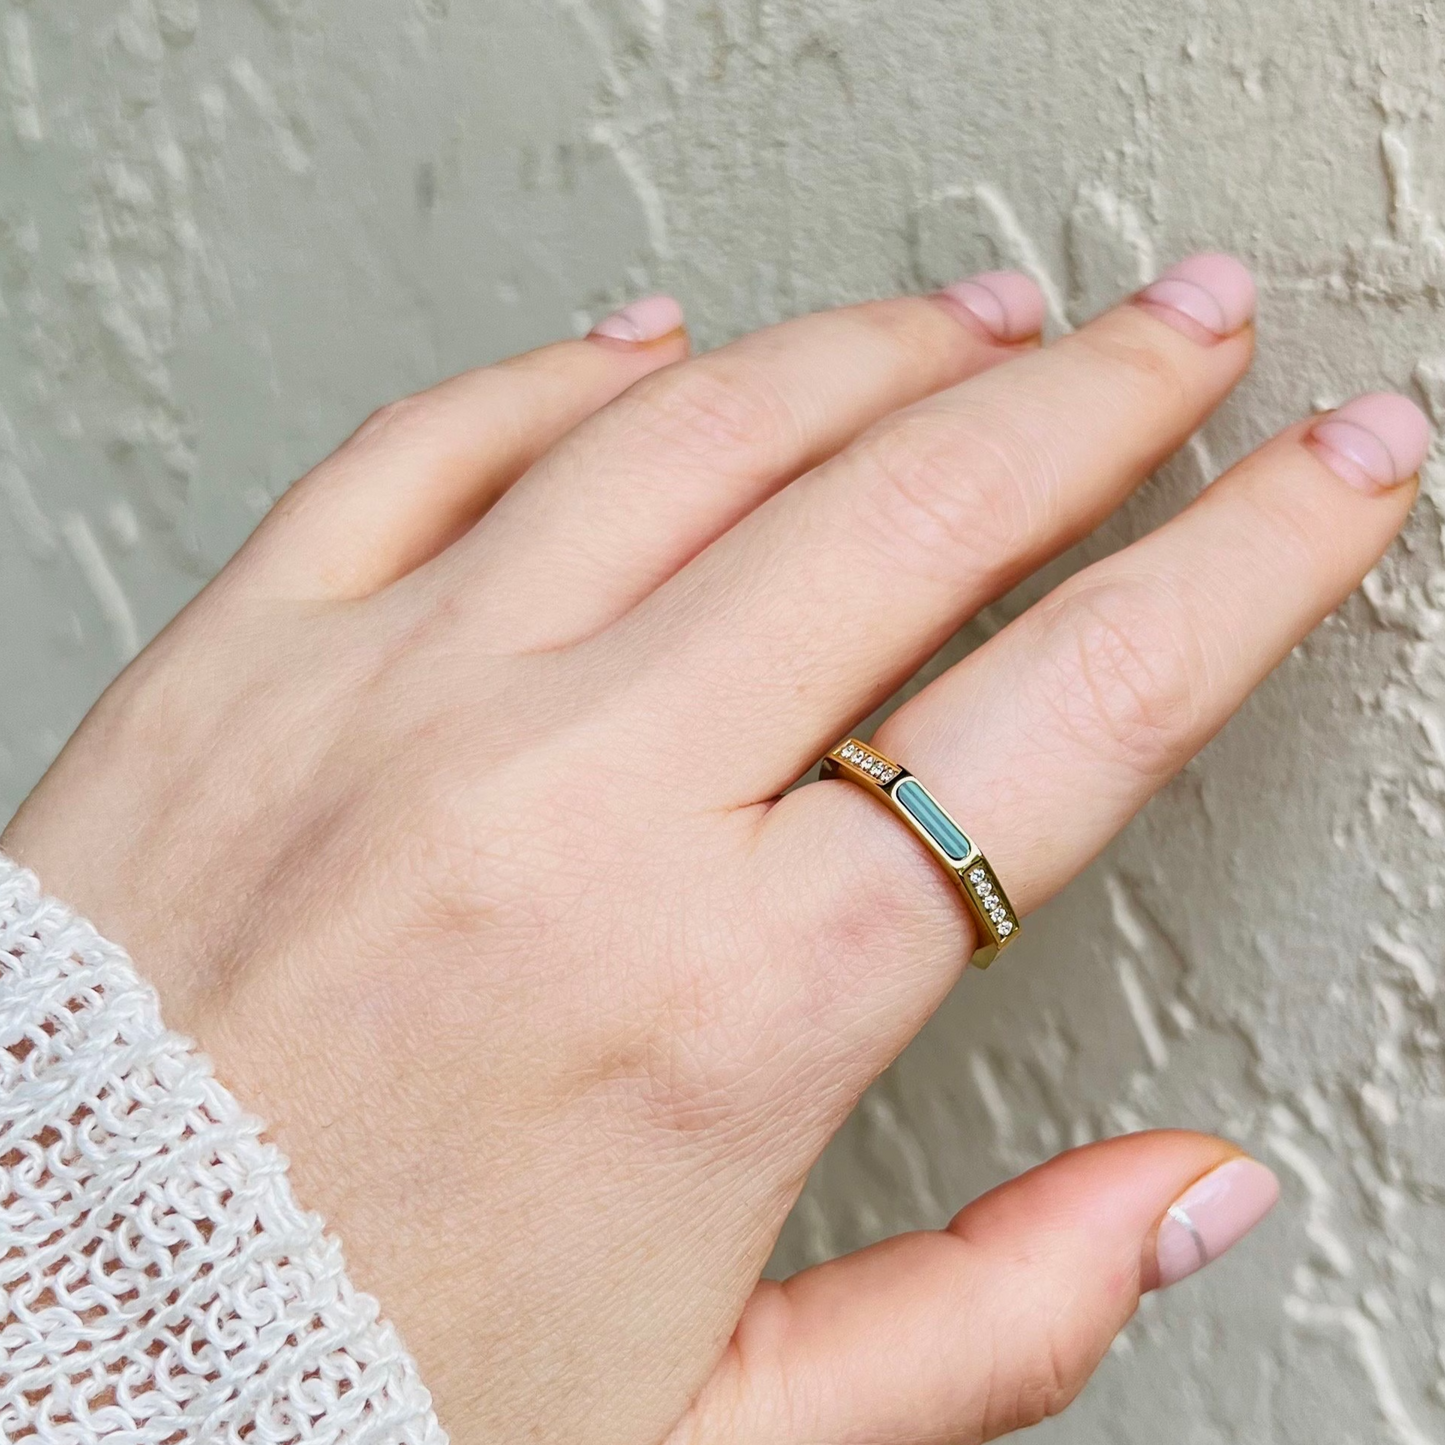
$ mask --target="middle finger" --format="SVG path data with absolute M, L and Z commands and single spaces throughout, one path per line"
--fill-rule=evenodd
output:
M 851 448 L 754 511 L 626 619 L 617 638 L 656 662 L 657 717 L 687 708 L 682 723 L 694 748 L 727 747 L 731 796 L 715 802 L 740 805 L 776 794 L 910 675 L 971 614 L 1095 526 L 1198 427 L 1242 375 L 1252 354 L 1254 285 L 1243 265 L 1227 256 L 1199 256 L 1070 337 L 886 419 Z

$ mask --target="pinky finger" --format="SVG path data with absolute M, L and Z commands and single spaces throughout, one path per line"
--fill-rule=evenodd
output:
M 1075 1397 L 1146 1291 L 1174 1283 L 1224 1252 L 1265 1216 L 1279 1195 L 1273 1173 L 1219 1140 L 1191 1133 L 1155 1131 L 1070 1151 L 970 1204 L 944 1231 L 901 1236 L 797 1275 L 783 1284 L 764 1283 L 754 1295 L 725 1357 L 669 1445 L 946 1445 L 990 1440 L 1056 1413 Z
M 381 408 L 352 437 L 283 496 L 233 565 L 274 593 L 311 600 L 344 600 L 372 594 L 422 565 L 467 531 L 510 485 L 569 432 L 645 376 L 687 356 L 689 345 L 680 307 L 669 297 L 650 297 L 607 318 L 585 339 L 560 343 L 451 378 L 430 389 Z

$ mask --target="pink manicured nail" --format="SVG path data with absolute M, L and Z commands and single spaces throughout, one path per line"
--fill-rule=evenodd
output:
M 1255 314 L 1257 296 L 1255 284 L 1247 268 L 1234 257 L 1220 253 L 1203 253 L 1188 258 L 1171 267 L 1135 297 L 1137 303 L 1186 334 L 1202 340 L 1196 328 L 1202 328 L 1208 337 L 1223 338 L 1241 330 Z
M 1393 487 L 1416 474 L 1425 458 L 1430 442 L 1430 424 L 1420 408 L 1403 396 L 1389 393 L 1371 393 L 1360 396 L 1318 421 L 1307 435 L 1306 442 L 1322 461 L 1351 485 L 1370 493 Z
M 684 313 L 679 303 L 670 296 L 654 295 L 631 303 L 599 322 L 589 334 L 593 336 L 631 343 L 647 343 L 659 340 L 676 332 L 684 327 Z
M 1279 1198 L 1279 1183 L 1270 1169 L 1250 1158 L 1241 1156 L 1229 1161 L 1197 1181 L 1171 1206 L 1159 1228 L 1157 1239 L 1158 1287 L 1163 1289 L 1187 1277 L 1225 1253 L 1266 1216 Z
M 1039 287 L 1030 277 L 1018 272 L 1001 271 L 984 273 L 945 288 L 939 295 L 959 307 L 994 340 L 1008 344 L 1020 342 L 1038 335 L 1042 330 L 1045 314 L 1045 302 Z

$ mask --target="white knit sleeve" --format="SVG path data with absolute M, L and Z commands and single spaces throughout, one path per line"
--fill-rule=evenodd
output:
M 446 1445 L 415 1365 L 371 1298 L 352 1289 L 339 1246 L 293 1198 L 283 1157 L 214 1077 L 207 1059 L 161 1022 L 157 997 L 121 951 L 58 903 L 41 896 L 35 877 L 0 855 L 0 1441 L 40 1445 L 339 1442 L 349 1445 Z

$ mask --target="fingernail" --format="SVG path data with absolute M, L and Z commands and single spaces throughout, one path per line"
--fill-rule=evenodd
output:
M 1279 1184 L 1273 1172 L 1252 1158 L 1239 1156 L 1217 1168 L 1192 1185 L 1168 1210 L 1157 1234 L 1158 1289 L 1175 1284 L 1221 1256 L 1248 1233 L 1269 1213 L 1279 1197 Z
M 1171 267 L 1135 297 L 1135 301 L 1172 326 L 1198 340 L 1217 339 L 1232 335 L 1244 327 L 1255 314 L 1257 294 L 1255 284 L 1247 268 L 1234 257 L 1220 253 L 1204 253 L 1186 259 Z
M 945 288 L 938 295 L 955 304 L 992 339 L 1007 344 L 1013 344 L 1040 335 L 1045 315 L 1045 301 L 1038 285 L 1024 273 L 1010 271 L 1000 271 L 981 274 Z
M 682 308 L 673 297 L 662 295 L 655 295 L 632 302 L 598 323 L 591 332 L 591 336 L 631 343 L 648 343 L 662 339 L 683 328 L 685 320 Z
M 1415 475 L 1424 460 L 1430 443 L 1430 424 L 1420 408 L 1403 396 L 1390 393 L 1369 393 L 1352 400 L 1316 423 L 1306 437 L 1307 444 L 1328 467 L 1352 485 L 1371 494 L 1392 487 Z

